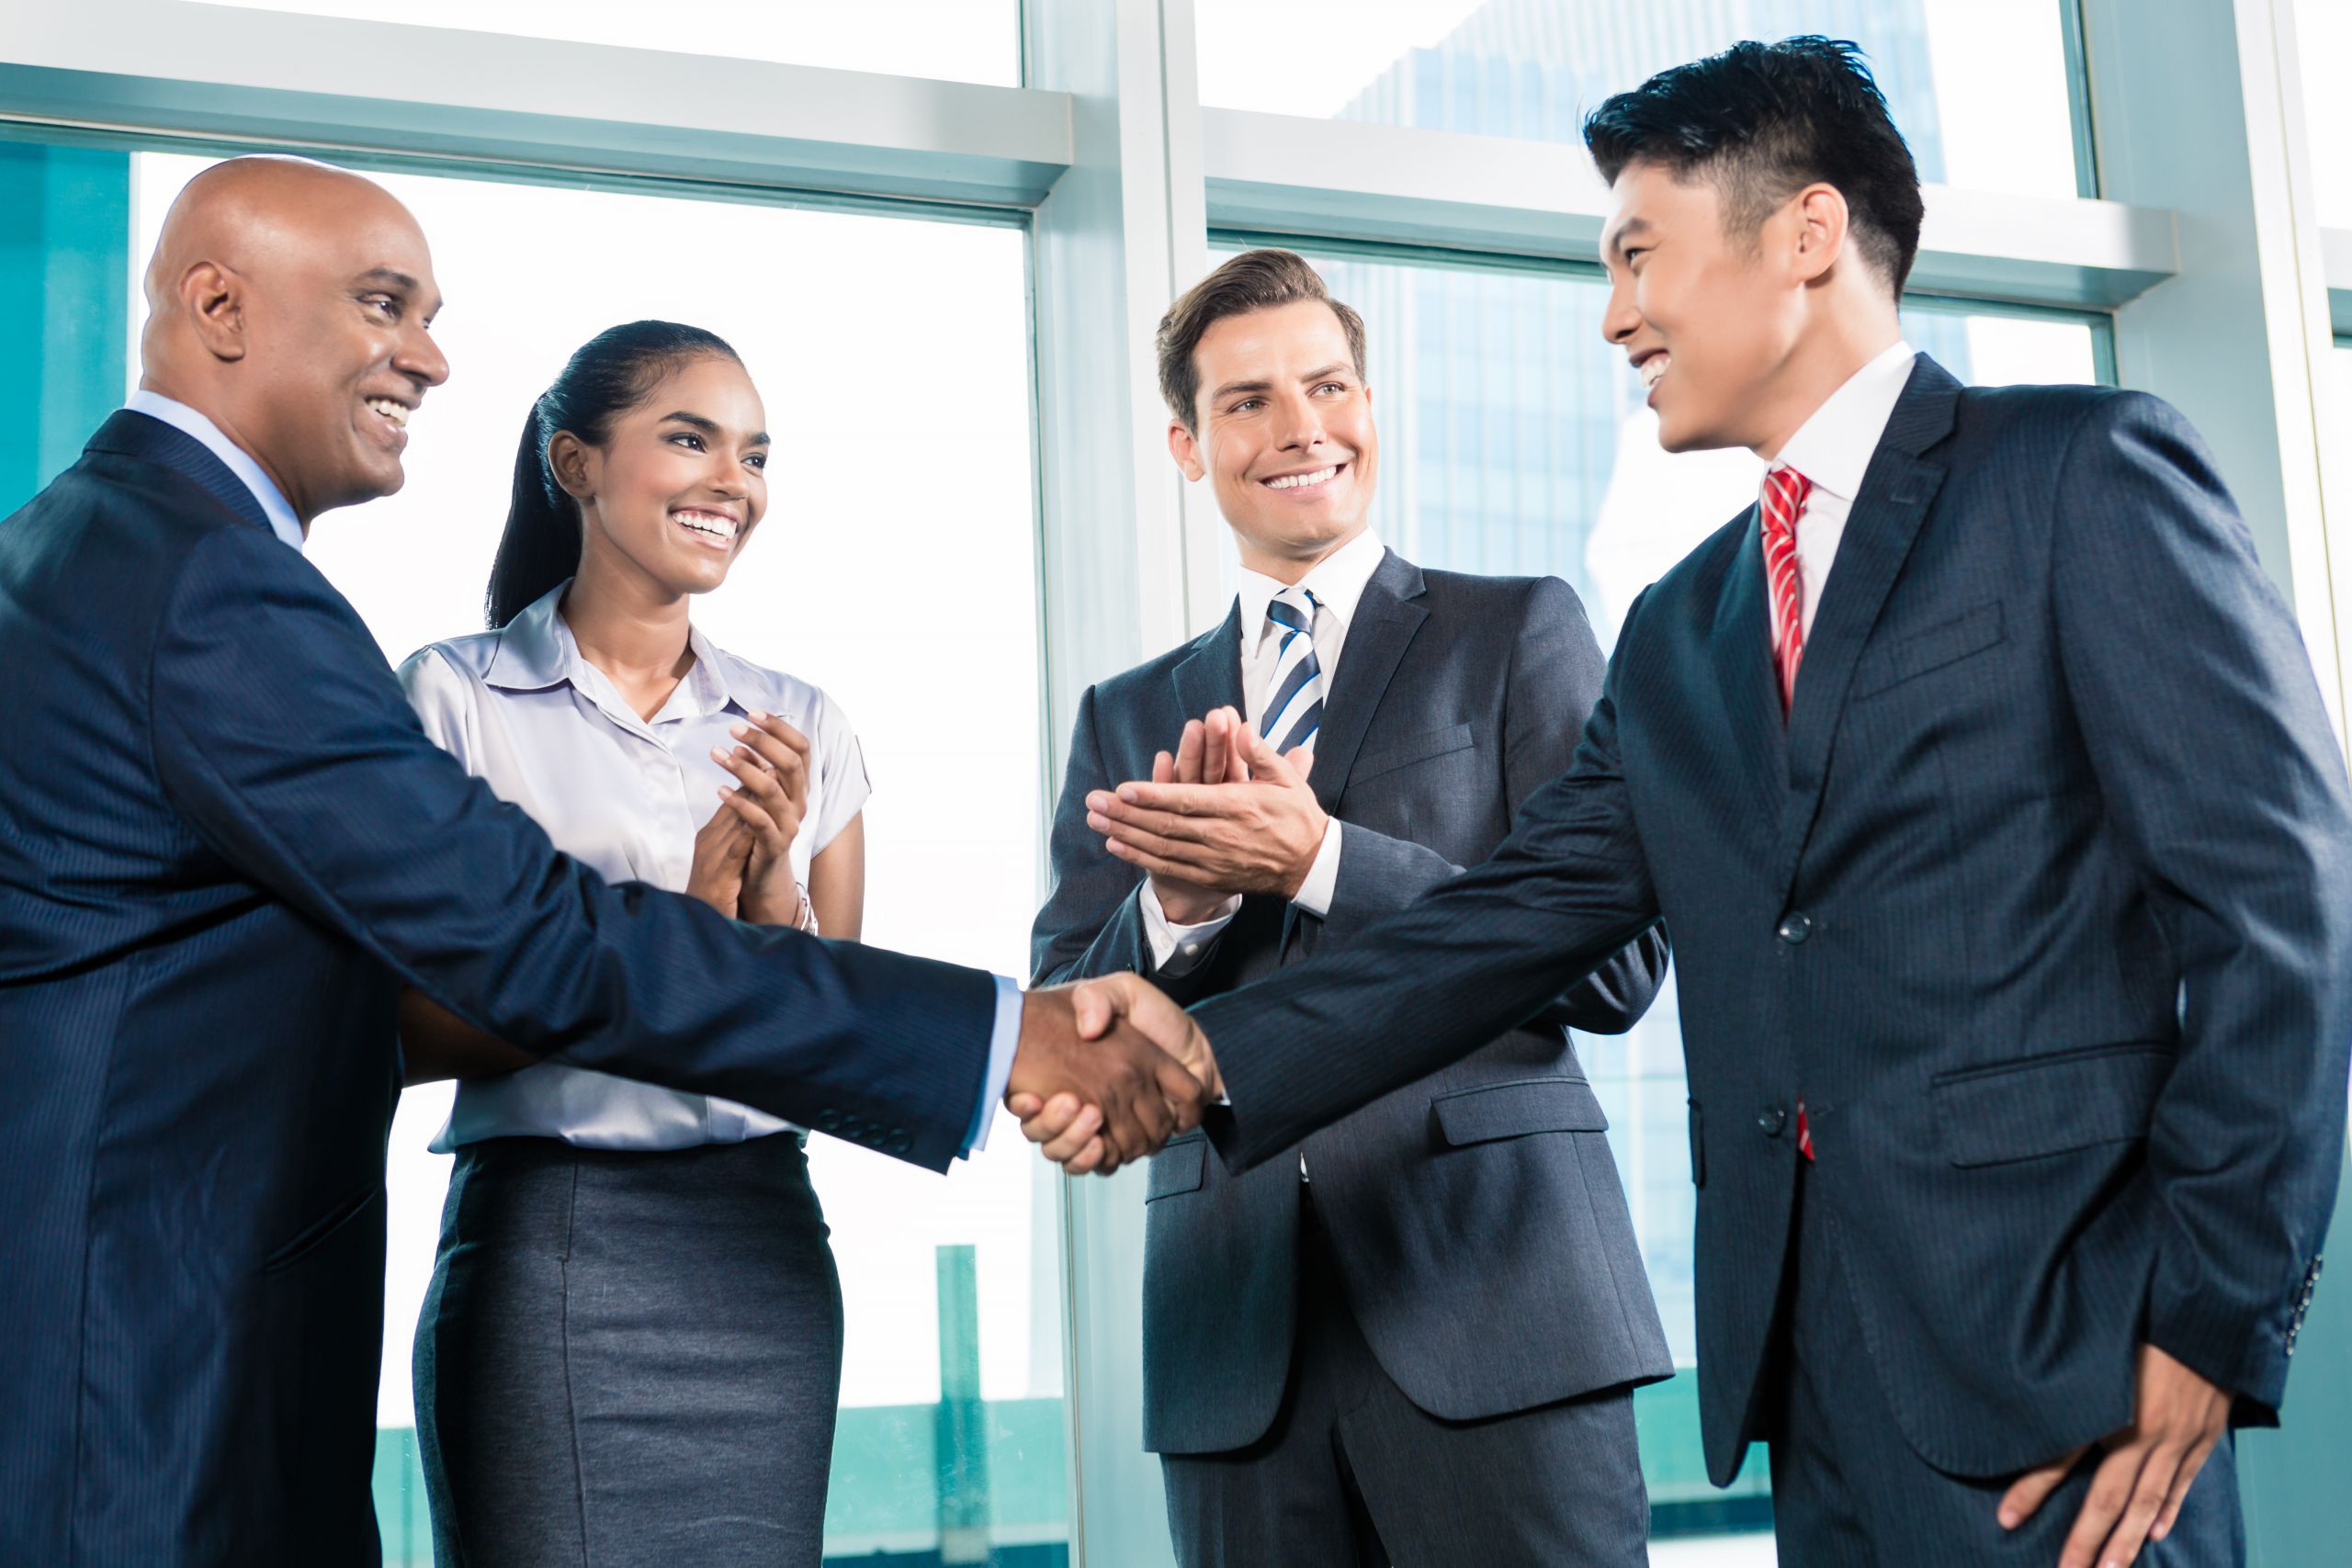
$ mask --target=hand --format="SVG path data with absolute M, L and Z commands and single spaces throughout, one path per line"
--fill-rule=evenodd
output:
M 1204 1087 L 1211 1100 L 1223 1098 L 1224 1085 L 1206 1038 L 1188 1014 L 1160 992 L 1133 975 L 1122 974 L 1072 987 L 1077 1021 L 1083 1038 L 1097 1038 L 1120 1019 L 1128 1020 L 1172 1054 Z M 1042 1145 L 1041 1152 L 1074 1174 L 1110 1174 L 1122 1161 L 1099 1133 L 1104 1121 L 1101 1110 L 1069 1090 L 1046 1097 L 1028 1089 L 1008 1091 L 1007 1107 L 1022 1122 L 1024 1136 Z
M 1285 760 L 1244 724 L 1238 733 L 1238 750 L 1250 774 L 1244 781 L 1213 786 L 1159 782 L 1121 784 L 1116 792 L 1095 791 L 1087 795 L 1089 827 L 1104 836 L 1110 852 L 1152 874 L 1230 894 L 1264 892 L 1295 897 L 1319 852 L 1330 821 L 1306 784 L 1313 755 L 1303 750 Z
M 1024 1135 L 1047 1146 L 1042 1151 L 1077 1174 L 1096 1171 L 1107 1175 L 1126 1161 L 1154 1153 L 1172 1134 L 1196 1126 L 1206 1105 L 1222 1089 L 1204 1037 L 1184 1011 L 1138 976 L 1124 975 L 1027 992 L 1024 997 L 1020 1043 L 1008 1078 L 1006 1104 L 1024 1119 Z M 1033 1132 L 1029 1122 L 1049 1102 L 1065 1107 L 1050 1136 Z
M 1212 710 L 1204 719 L 1186 722 L 1175 754 L 1163 751 L 1155 756 L 1152 778 L 1157 784 L 1215 784 L 1248 778 L 1248 771 L 1234 744 L 1238 732 L 1247 728 L 1238 714 L 1229 705 Z M 1229 896 L 1218 889 L 1172 875 L 1155 874 L 1149 878 L 1163 912 L 1172 924 L 1196 925 L 1216 917 Z
M 2062 1552 L 2058 1568 L 2129 1568 L 2146 1540 L 2162 1540 L 2170 1532 L 2190 1485 L 2226 1428 L 2232 1402 L 2230 1394 L 2154 1345 L 2143 1344 L 2138 1354 L 2134 1423 L 2098 1445 L 2088 1445 L 2021 1477 L 2002 1498 L 1998 1517 L 2004 1528 L 2013 1529 L 2032 1516 L 2090 1446 L 2107 1450 L 2093 1476 L 2086 1502 Z
M 736 918 L 753 837 L 742 816 L 723 807 L 713 814 L 695 835 L 686 893 L 731 919 Z
M 710 755 L 738 779 L 738 784 L 719 789 L 724 811 L 741 820 L 749 837 L 749 853 L 740 897 L 740 918 L 760 924 L 799 925 L 803 900 L 788 853 L 807 811 L 809 742 L 798 730 L 774 716 L 757 711 L 729 731 L 740 743 L 730 751 L 715 747 Z

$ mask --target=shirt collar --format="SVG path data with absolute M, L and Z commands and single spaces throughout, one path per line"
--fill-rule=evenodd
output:
M 482 680 L 492 687 L 512 691 L 543 690 L 567 682 L 594 700 L 617 696 L 607 679 L 583 658 L 560 608 L 571 580 L 567 579 L 515 615 L 503 630 Z M 688 642 L 695 660 L 655 719 L 709 715 L 732 705 L 741 707 L 730 688 L 736 660 L 690 625 Z
M 1792 468 L 1821 489 L 1850 503 L 1857 496 L 1864 473 L 1907 382 L 1917 354 L 1908 343 L 1898 341 L 1859 369 L 1822 403 L 1783 446 L 1773 467 Z
M 1319 608 L 1333 615 L 1343 630 L 1350 623 L 1370 581 L 1385 555 L 1385 549 L 1370 527 L 1320 562 L 1301 580 L 1299 585 L 1312 592 Z M 1255 647 L 1264 630 L 1269 604 L 1286 586 L 1269 575 L 1245 569 L 1240 572 L 1238 590 L 1240 624 L 1245 648 Z
M 228 438 L 209 418 L 190 406 L 142 387 L 131 392 L 125 404 L 127 409 L 167 423 L 199 442 L 226 466 L 255 497 L 277 536 L 300 553 L 305 542 L 302 526 L 281 491 L 252 456 Z

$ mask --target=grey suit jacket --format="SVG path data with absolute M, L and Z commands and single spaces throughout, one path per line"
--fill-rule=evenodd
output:
M 1276 1159 L 1303 1134 L 1481 1047 L 1489 1028 L 1556 992 L 1662 912 L 1674 931 L 1690 1108 L 1702 1415 L 1711 1472 L 1728 1482 L 1747 1441 L 1781 1280 L 1797 1166 L 1792 1109 L 1804 1096 L 1817 1145 L 1805 1198 L 1834 1225 L 1871 1367 L 1917 1452 L 1950 1472 L 1993 1477 L 2044 1461 L 2131 1418 L 2134 1343 L 2147 1339 L 2242 1398 L 2242 1420 L 2272 1418 L 2307 1308 L 2342 1164 L 2352 1014 L 2352 795 L 2302 643 L 2200 441 L 2176 412 L 2147 395 L 2082 387 L 1967 389 L 1923 357 L 1868 467 L 1823 595 L 1784 728 L 1773 683 L 1757 523 L 1751 508 L 1654 584 L 1630 614 L 1572 770 L 1532 797 L 1497 853 L 1340 952 L 1196 1009 L 1222 1063 L 1233 1111 L 1213 1134 L 1238 1168 Z
M 1613 1384 L 1658 1380 L 1672 1371 L 1597 1102 L 1563 1026 L 1622 1032 L 1647 1007 L 1665 968 L 1664 937 L 1650 931 L 1565 998 L 1534 998 L 1464 1059 L 1389 1095 L 1306 1143 L 1314 1191 L 1351 1307 L 1382 1366 L 1418 1405 L 1448 1419 L 1492 1416 Z M 1193 969 L 1161 981 L 1183 1000 L 1220 993 L 1351 937 L 1493 850 L 1520 802 L 1566 765 L 1602 674 L 1599 649 L 1573 591 L 1557 579 L 1493 579 L 1423 570 L 1389 553 L 1368 582 L 1332 682 L 1311 782 L 1343 837 L 1335 897 L 1320 919 L 1276 897 L 1251 897 Z M 1154 1159 L 1148 1185 L 1144 1337 L 1147 1448 L 1173 1454 L 1233 1450 L 1262 1436 L 1276 1415 L 1291 1360 L 1300 1180 L 1295 1154 L 1239 1177 L 1227 1174 L 1193 1134 Z M 1039 982 L 1153 966 L 1137 902 L 1138 872 L 1110 855 L 1084 820 L 1087 792 L 1149 774 L 1154 751 L 1171 747 L 1184 721 L 1225 703 L 1241 706 L 1238 607 L 1217 630 L 1090 690 L 1082 699 L 1052 843 L 1057 886 L 1033 932 Z M 1329 1049 L 1345 1052 L 1349 1003 L 1340 1001 Z

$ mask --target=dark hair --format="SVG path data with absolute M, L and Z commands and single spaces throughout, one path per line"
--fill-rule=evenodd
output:
M 1607 98 L 1584 122 L 1584 139 L 1605 183 L 1613 184 L 1629 163 L 1655 164 L 1679 178 L 1708 177 L 1724 196 L 1727 229 L 1748 236 L 1797 191 L 1816 181 L 1835 186 L 1846 199 L 1858 248 L 1899 297 L 1917 254 L 1923 210 L 1916 164 L 1857 45 L 1805 35 L 1773 44 L 1742 41 L 1724 52 L 1656 74 L 1639 87 Z
M 1198 377 L 1193 355 L 1202 336 L 1218 321 L 1254 310 L 1309 300 L 1322 301 L 1331 309 L 1344 331 L 1358 378 L 1365 377 L 1365 336 L 1363 320 L 1353 309 L 1330 298 L 1319 274 L 1299 254 L 1282 249 L 1257 249 L 1230 258 L 1176 299 L 1159 323 L 1156 339 L 1160 389 L 1172 415 L 1189 430 L 1197 433 Z
M 712 355 L 741 361 L 729 344 L 704 329 L 660 321 L 640 321 L 608 328 L 577 350 L 526 417 L 514 468 L 510 510 L 488 584 L 486 612 L 489 627 L 498 629 L 579 570 L 582 522 L 577 504 L 560 488 L 548 462 L 548 445 L 559 431 L 568 431 L 591 446 L 605 445 L 616 417 L 639 405 L 669 375 L 693 360 Z

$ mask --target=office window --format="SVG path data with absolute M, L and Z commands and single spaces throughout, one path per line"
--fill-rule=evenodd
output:
M 1592 276 L 1458 268 L 1317 256 L 1333 295 L 1363 313 L 1384 456 L 1373 524 L 1387 545 L 1420 565 L 1484 573 L 1559 575 L 1577 590 L 1606 648 L 1635 595 L 1756 498 L 1764 466 L 1747 451 L 1667 454 L 1657 445 L 1657 423 L 1623 354 L 1600 335 L 1607 286 Z M 1611 1122 L 1610 1137 L 1674 1356 L 1683 1368 L 1696 1364 L 1692 1260 L 1695 1196 L 1690 1179 L 1684 1077 L 1675 993 L 1671 978 L 1643 1021 L 1621 1037 L 1578 1036 L 1577 1049 Z M 1770 1540 L 1701 1541 L 1692 1538 L 1761 1529 L 1769 1520 L 1767 1465 L 1758 1452 L 1727 1495 L 1708 1484 L 1700 1447 L 1695 1379 L 1686 1376 L 1638 1392 L 1636 1404 L 1659 1562 L 1729 1568 L 1770 1562 Z M 1939 303 L 1915 302 L 1904 315 L 1906 340 L 1972 384 L 2099 380 L 2097 330 L 2088 319 L 1968 314 Z
M 2352 57 L 2352 0 L 2297 0 L 2294 10 L 2297 62 L 2301 73 L 2304 122 L 2308 136 L 2318 221 L 2324 228 L 2352 229 L 2352 102 L 2344 92 L 2340 79 L 2344 61 Z
M 1577 141 L 1582 116 L 1609 95 L 1635 85 L 1656 72 L 1747 39 L 1818 33 L 1860 43 L 1928 182 L 2067 197 L 2079 194 L 2070 44 L 2073 7 L 2060 0 L 1664 0 L 1635 6 L 1618 0 L 1196 0 L 1200 92 L 1204 104 L 1317 118 L 1335 118 L 1545 141 Z
M 414 0 L 390 10 L 361 0 L 213 0 L 242 8 L 369 20 L 1002 85 L 1020 84 L 1019 0 L 707 0 L 687 8 L 650 6 L 632 0 Z
M 417 415 L 400 495 L 318 523 L 309 555 L 360 610 L 392 661 L 435 638 L 477 629 L 526 411 L 574 348 L 607 325 L 650 316 L 713 329 L 737 347 L 761 389 L 774 436 L 769 512 L 724 589 L 695 605 L 696 623 L 730 651 L 811 680 L 842 703 L 861 737 L 869 771 L 867 941 L 1021 975 L 1039 868 L 1038 653 L 1024 239 L 1011 229 L 402 175 L 378 176 L 414 210 L 430 239 L 447 304 L 435 332 L 454 369 Z M 1055 1179 L 1006 1118 L 981 1156 L 943 1179 L 821 1135 L 808 1148 L 846 1296 L 846 1355 L 827 1552 L 863 1564 L 936 1562 L 943 1543 L 993 1543 L 1005 1565 L 1065 1562 L 1068 1517 Z M 429 1562 L 423 1497 L 414 1485 L 410 1342 L 432 1266 L 448 1160 L 425 1150 L 449 1105 L 446 1084 L 406 1096 L 390 1141 L 391 1215 L 377 1493 L 390 1562 Z M 164 209 L 203 159 L 137 157 L 131 252 L 143 265 Z

